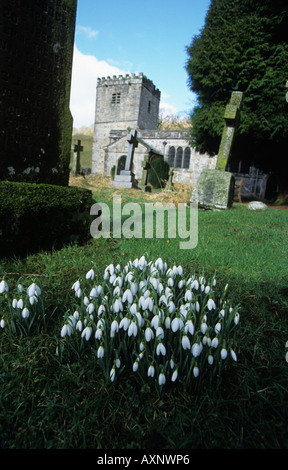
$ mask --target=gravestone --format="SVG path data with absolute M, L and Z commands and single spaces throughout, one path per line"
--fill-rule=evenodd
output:
M 69 108 L 71 79 L 77 0 L 1 0 L 0 15 L 0 130 L 1 144 L 0 167 L 0 180 L 24 181 L 68 185 L 72 132 L 72 116 Z
M 226 170 L 231 152 L 236 129 L 238 123 L 240 108 L 243 97 L 243 92 L 232 92 L 231 98 L 229 103 L 226 107 L 224 115 L 225 124 L 219 149 L 216 167 L 216 170 L 207 169 L 203 170 L 198 180 L 196 188 L 192 192 L 190 203 L 198 203 L 200 208 L 209 209 L 223 210 L 231 208 L 233 203 L 235 179 L 234 175 Z
M 125 169 L 120 171 L 120 175 L 115 175 L 114 180 L 112 184 L 119 187 L 130 188 L 137 187 L 134 173 L 132 173 L 132 167 L 134 154 L 134 150 L 138 147 L 137 130 L 133 129 L 129 134 L 127 139 L 128 145 L 129 143 L 128 150 L 125 165 Z
M 77 144 L 74 145 L 74 153 L 73 160 L 72 173 L 74 173 L 76 175 L 80 175 L 81 167 L 80 161 L 81 159 L 81 153 L 84 149 L 82 145 L 81 144 L 81 140 L 78 140 Z
M 143 168 L 141 180 L 141 185 L 145 192 L 151 192 L 151 186 L 148 186 L 148 180 L 149 170 L 151 167 L 150 159 L 150 155 L 146 155 L 144 158 L 144 160 L 141 164 L 142 169 Z

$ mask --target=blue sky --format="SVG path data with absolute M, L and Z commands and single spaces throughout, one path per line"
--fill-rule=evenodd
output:
M 78 0 L 72 80 L 70 108 L 74 119 L 74 127 L 89 126 L 93 125 L 94 119 L 97 77 L 130 73 L 142 73 L 152 80 L 155 86 L 161 90 L 161 113 L 166 114 L 178 114 L 182 116 L 188 115 L 196 102 L 195 96 L 189 89 L 187 83 L 188 76 L 184 66 L 187 60 L 186 46 L 191 43 L 193 36 L 199 33 L 204 24 L 206 14 L 211 0 L 147 0 L 143 2 L 128 0 L 112 0 L 108 1 L 90 0 Z

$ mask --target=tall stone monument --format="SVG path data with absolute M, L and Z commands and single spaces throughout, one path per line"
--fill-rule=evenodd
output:
M 231 152 L 236 129 L 238 122 L 240 109 L 243 97 L 243 92 L 232 92 L 231 98 L 229 103 L 226 107 L 224 115 L 225 124 L 219 149 L 216 167 L 216 170 L 207 169 L 203 170 L 197 183 L 197 187 L 192 192 L 190 203 L 198 203 L 201 208 L 208 209 L 217 209 L 215 210 L 229 209 L 232 205 L 233 201 L 235 180 L 234 175 L 226 170 Z
M 0 137 L 1 141 L 0 162 L 0 180 L 24 181 L 68 185 L 72 132 L 72 118 L 69 107 L 77 0 L 1 0 L 0 11 Z
M 127 188 L 133 188 L 137 187 L 134 174 L 132 171 L 133 159 L 134 155 L 134 151 L 138 146 L 137 134 L 137 130 L 132 129 L 129 134 L 127 138 L 128 146 L 128 150 L 125 165 L 125 169 L 120 171 L 120 175 L 115 175 L 114 181 L 112 182 L 115 186 Z

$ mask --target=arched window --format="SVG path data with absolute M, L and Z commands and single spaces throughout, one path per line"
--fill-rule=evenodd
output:
M 176 157 L 176 163 L 175 167 L 178 168 L 182 168 L 183 149 L 181 148 L 183 147 L 179 147 L 177 150 Z
M 189 169 L 190 165 L 191 149 L 188 147 L 186 147 L 184 153 L 184 157 L 183 168 L 185 169 Z
M 170 147 L 169 152 L 168 161 L 170 168 L 174 168 L 175 162 L 175 147 Z

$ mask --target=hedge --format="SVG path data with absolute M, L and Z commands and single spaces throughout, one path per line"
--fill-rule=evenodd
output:
M 91 218 L 90 213 L 91 206 L 95 203 L 90 190 L 73 187 L 66 187 L 47 184 L 23 183 L 3 181 L 0 184 L 0 251 L 2 256 L 7 256 L 13 254 L 24 254 L 37 251 L 42 249 L 59 248 L 64 245 L 73 242 L 83 244 L 89 239 Z

